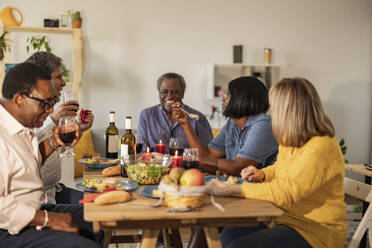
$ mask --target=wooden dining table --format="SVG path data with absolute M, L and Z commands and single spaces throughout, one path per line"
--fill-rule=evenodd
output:
M 155 207 L 147 206 L 156 203 L 159 200 L 145 197 L 133 191 L 133 197 L 131 201 L 123 203 L 106 205 L 97 205 L 93 203 L 84 203 L 84 219 L 89 222 L 93 222 L 93 228 L 95 232 L 102 230 L 108 231 L 130 229 L 142 229 L 142 236 L 141 247 L 155 247 L 158 235 L 161 229 L 166 228 L 176 229 L 186 227 L 200 226 L 204 228 L 206 235 L 208 246 L 215 248 L 222 247 L 219 236 L 218 227 L 233 226 L 243 226 L 256 225 L 261 221 L 271 226 L 275 225 L 275 219 L 284 214 L 283 210 L 277 207 L 270 202 L 257 200 L 231 197 L 215 197 L 215 201 L 223 207 L 225 211 L 219 209 L 212 205 L 209 198 L 205 202 L 203 206 L 196 211 L 188 212 L 173 212 L 165 206 Z M 98 179 L 103 178 L 99 169 L 84 168 L 84 179 Z M 124 180 L 128 180 L 127 178 L 119 177 L 114 178 Z

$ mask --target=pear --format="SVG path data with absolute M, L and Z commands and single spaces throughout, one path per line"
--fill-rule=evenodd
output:
M 166 175 L 162 177 L 161 182 L 168 185 L 172 184 L 173 182 L 172 178 L 168 175 Z
M 170 178 L 176 181 L 178 181 L 178 180 L 182 175 L 185 171 L 185 169 L 181 168 L 177 168 L 179 167 L 171 169 L 170 174 L 169 172 L 169 176 L 172 177 Z

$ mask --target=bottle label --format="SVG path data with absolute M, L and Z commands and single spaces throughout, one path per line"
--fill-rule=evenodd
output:
M 108 135 L 108 152 L 111 153 L 116 153 L 118 148 L 118 135 Z
M 121 147 L 120 156 L 124 156 L 128 155 L 128 144 L 121 144 Z
M 127 130 L 132 129 L 132 119 L 130 118 L 126 118 L 125 121 L 125 129 Z

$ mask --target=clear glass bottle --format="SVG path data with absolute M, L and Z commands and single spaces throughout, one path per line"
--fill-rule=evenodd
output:
M 109 115 L 109 125 L 106 130 L 106 154 L 105 154 L 107 158 L 118 158 L 118 133 L 119 135 L 118 129 L 115 125 L 115 112 L 113 111 L 111 111 Z

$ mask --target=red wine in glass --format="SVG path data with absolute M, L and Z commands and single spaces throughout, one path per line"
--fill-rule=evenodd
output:
M 177 155 L 182 156 L 183 152 L 184 152 L 184 148 L 169 148 L 169 154 L 172 156 L 174 156 L 176 151 L 177 151 Z
M 69 145 L 71 144 L 76 137 L 76 132 L 75 130 L 70 132 L 63 132 L 63 129 L 62 132 L 60 127 L 59 132 L 59 134 L 58 132 L 59 137 L 64 144 Z
M 198 169 L 199 167 L 199 161 L 193 161 L 187 160 L 183 160 L 183 168 L 186 170 L 194 168 Z
M 142 153 L 143 145 L 143 143 L 136 143 L 136 154 L 138 154 Z
M 65 145 L 65 152 L 60 153 L 60 157 L 71 157 L 75 155 L 71 146 L 72 143 L 76 137 L 76 130 L 77 126 L 76 121 L 74 117 L 61 117 L 59 121 L 58 131 L 58 135 L 60 139 Z

